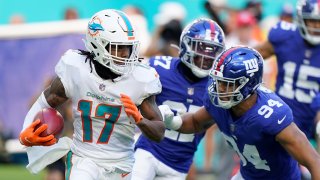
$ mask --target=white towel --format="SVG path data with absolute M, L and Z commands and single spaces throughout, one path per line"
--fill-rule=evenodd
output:
M 26 151 L 28 156 L 29 163 L 26 167 L 32 174 L 36 174 L 40 172 L 42 170 L 48 165 L 58 160 L 68 153 L 70 150 L 70 146 L 71 148 L 72 140 L 67 137 L 63 137 L 59 139 L 58 143 L 55 144 L 51 146 L 39 146 L 27 147 Z

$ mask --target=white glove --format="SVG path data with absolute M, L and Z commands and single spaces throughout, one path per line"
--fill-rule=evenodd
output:
M 168 105 L 160 105 L 158 107 L 162 115 L 166 128 L 174 130 L 178 130 L 182 125 L 182 120 L 180 116 L 174 116 L 174 113 L 173 113 Z
M 318 121 L 316 127 L 316 133 L 320 139 L 320 121 Z

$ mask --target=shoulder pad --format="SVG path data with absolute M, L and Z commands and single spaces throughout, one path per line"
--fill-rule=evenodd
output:
M 60 59 L 60 60 L 55 67 L 55 72 L 62 82 L 64 86 L 67 97 L 71 97 L 70 91 L 71 92 L 73 91 L 74 77 L 78 77 L 78 73 L 79 74 L 81 69 L 85 69 L 85 68 L 89 70 L 88 65 L 85 67 L 86 66 L 84 56 L 81 56 L 78 51 L 74 50 L 69 50 L 64 53 L 64 54 Z
M 79 66 L 77 65 L 82 64 L 85 62 L 80 60 L 85 58 L 85 57 L 81 55 L 80 55 L 78 50 L 69 49 L 69 50 L 64 53 L 61 58 L 60 61 L 63 61 L 64 64 L 74 66 Z
M 283 21 L 281 21 L 276 24 L 276 25 L 272 27 L 269 33 L 268 38 L 269 42 L 273 43 L 271 44 L 279 43 L 286 40 L 292 38 L 290 37 L 294 36 L 297 30 L 297 26 L 295 24 Z
M 159 76 L 155 69 L 145 64 L 140 63 L 138 64 L 137 64 L 135 69 L 132 74 L 133 78 L 140 83 L 144 84 L 144 89 L 147 95 L 157 94 L 160 93 L 162 89 L 162 86 L 160 82 Z
M 143 63 L 138 63 L 136 66 L 136 67 L 132 73 L 133 76 L 135 80 L 137 80 L 139 82 L 148 83 L 153 81 L 160 78 L 159 77 L 159 76 L 155 69 L 148 65 Z

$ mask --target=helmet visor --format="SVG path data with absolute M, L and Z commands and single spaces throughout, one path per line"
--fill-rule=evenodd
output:
M 193 60 L 194 61 L 193 64 L 197 66 L 199 68 L 205 70 L 209 70 L 212 68 L 215 58 L 222 52 L 224 48 L 220 45 L 212 42 L 206 41 L 202 41 L 194 39 L 191 42 L 191 50 L 192 50 L 194 55 Z

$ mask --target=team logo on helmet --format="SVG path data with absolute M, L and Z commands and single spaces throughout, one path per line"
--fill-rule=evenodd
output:
M 97 17 L 94 17 L 88 24 L 88 33 L 92 36 L 94 36 L 98 34 L 100 30 L 101 31 L 104 31 L 104 29 L 101 24 L 101 20 Z

